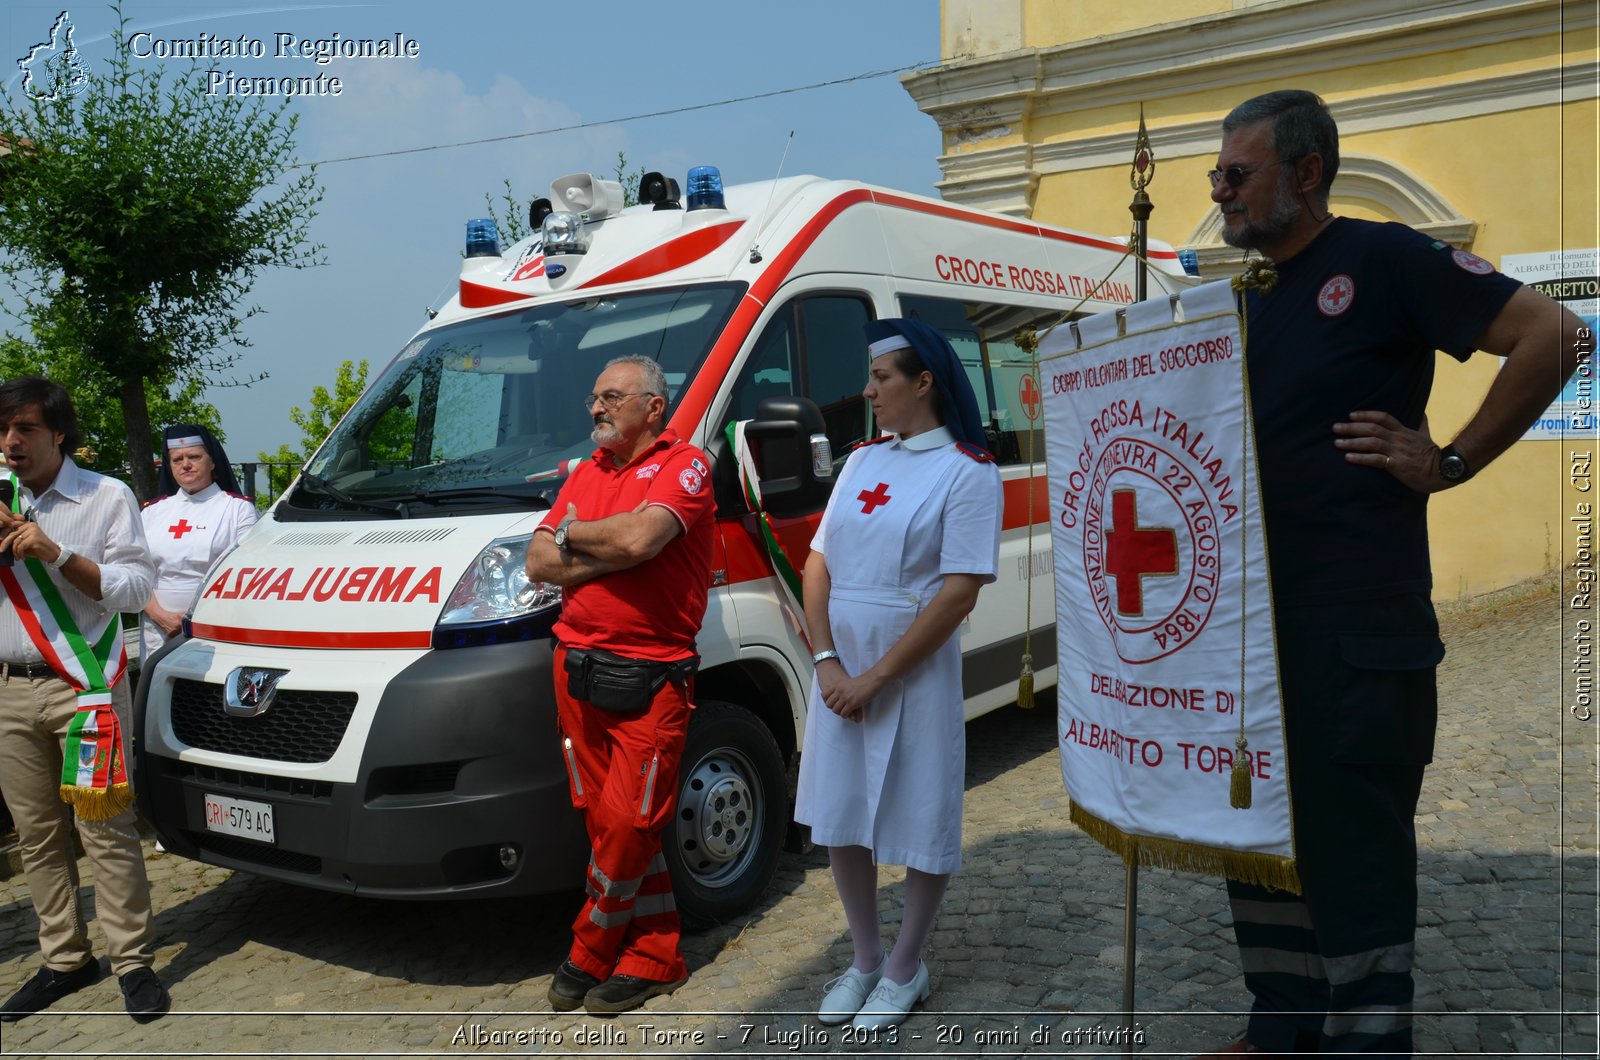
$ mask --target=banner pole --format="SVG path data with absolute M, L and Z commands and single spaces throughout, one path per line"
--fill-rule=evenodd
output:
M 1148 137 L 1141 101 L 1139 123 L 1130 180 L 1134 193 L 1129 209 L 1133 217 L 1133 227 L 1129 244 L 1135 255 L 1135 301 L 1144 301 L 1147 296 L 1148 267 L 1147 263 L 1148 221 L 1154 207 L 1146 189 L 1154 176 L 1155 160 Z M 1123 995 L 1123 1056 L 1133 1056 L 1134 1041 L 1136 942 L 1139 854 L 1137 840 L 1132 838 L 1126 866 L 1123 945 L 1124 951 Z

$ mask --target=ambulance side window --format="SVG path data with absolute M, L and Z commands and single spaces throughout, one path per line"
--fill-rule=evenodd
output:
M 989 304 L 915 296 L 901 296 L 902 313 L 939 328 L 952 343 L 975 391 L 991 448 L 1002 465 L 1028 463 L 1030 441 L 1035 462 L 1044 461 L 1044 436 L 1041 404 L 1032 372 L 1032 357 L 1016 343 L 1017 331 L 1028 326 L 1040 331 L 1060 319 L 1060 310 Z
M 869 303 L 863 295 L 817 294 L 798 297 L 781 308 L 762 332 L 733 389 L 732 400 L 724 422 L 752 418 L 762 397 L 799 393 L 812 399 L 821 409 L 836 460 L 841 462 L 850 446 L 865 439 L 867 432 L 866 402 L 861 395 L 866 373 L 866 344 L 862 325 L 872 317 Z

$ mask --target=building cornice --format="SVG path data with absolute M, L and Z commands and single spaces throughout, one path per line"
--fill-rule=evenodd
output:
M 1390 0 L 1289 0 L 1045 49 L 1028 49 L 980 59 L 954 62 L 901 78 L 910 96 L 947 131 L 974 128 L 973 118 L 988 112 L 1010 121 L 1108 106 L 1263 81 L 1296 79 L 1371 62 L 1413 59 L 1439 52 L 1507 42 L 1561 31 L 1581 31 L 1597 24 L 1594 6 L 1565 5 L 1559 0 L 1436 0 L 1401 6 Z
M 1600 62 L 1592 60 L 1564 67 L 1537 69 L 1370 95 L 1344 101 L 1330 101 L 1329 108 L 1339 126 L 1341 137 L 1539 107 L 1600 96 Z M 1132 134 L 1126 131 L 1036 145 L 1032 161 L 1042 174 L 1124 164 L 1130 157 Z M 1155 126 L 1148 131 L 1157 159 L 1213 154 L 1219 146 L 1221 114 L 1199 120 Z

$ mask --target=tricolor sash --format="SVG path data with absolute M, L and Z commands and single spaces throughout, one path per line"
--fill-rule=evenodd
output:
M 86 635 L 80 631 L 46 565 L 29 557 L 12 567 L 0 568 L 0 583 L 30 638 L 52 670 L 77 691 L 77 711 L 69 723 L 64 749 L 60 795 L 85 819 L 106 819 L 115 816 L 131 805 L 132 795 L 123 759 L 120 726 L 113 707 L 112 687 L 125 675 L 127 662 L 117 613 L 109 614 Z M 13 473 L 5 473 L 13 484 L 13 513 L 20 512 L 22 497 Z

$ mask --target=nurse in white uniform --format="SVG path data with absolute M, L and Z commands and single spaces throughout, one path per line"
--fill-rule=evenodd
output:
M 859 1030 L 893 1027 L 929 993 L 929 972 L 920 955 L 951 875 L 960 865 L 965 742 L 959 626 L 974 606 L 981 586 L 995 579 L 1002 511 L 1000 476 L 985 441 L 975 396 L 954 351 L 941 333 L 920 321 L 892 319 L 866 325 L 871 363 L 864 393 L 885 436 L 856 448 L 840 474 L 806 562 L 804 606 L 815 662 L 795 818 L 811 827 L 813 841 L 826 846 L 854 945 L 854 964 L 828 985 L 818 1016 L 823 1023 L 853 1022 Z M 878 863 L 906 865 L 905 906 L 896 946 L 886 954 L 880 937 L 877 896 Z
M 204 426 L 184 424 L 168 427 L 164 433 L 164 457 L 160 475 L 160 496 L 143 507 L 141 517 L 158 575 L 153 593 L 141 617 L 140 657 L 142 661 L 180 631 L 182 616 L 200 593 L 202 579 L 215 560 L 235 545 L 255 523 L 257 513 L 253 502 L 242 495 L 227 456 L 213 434 Z

